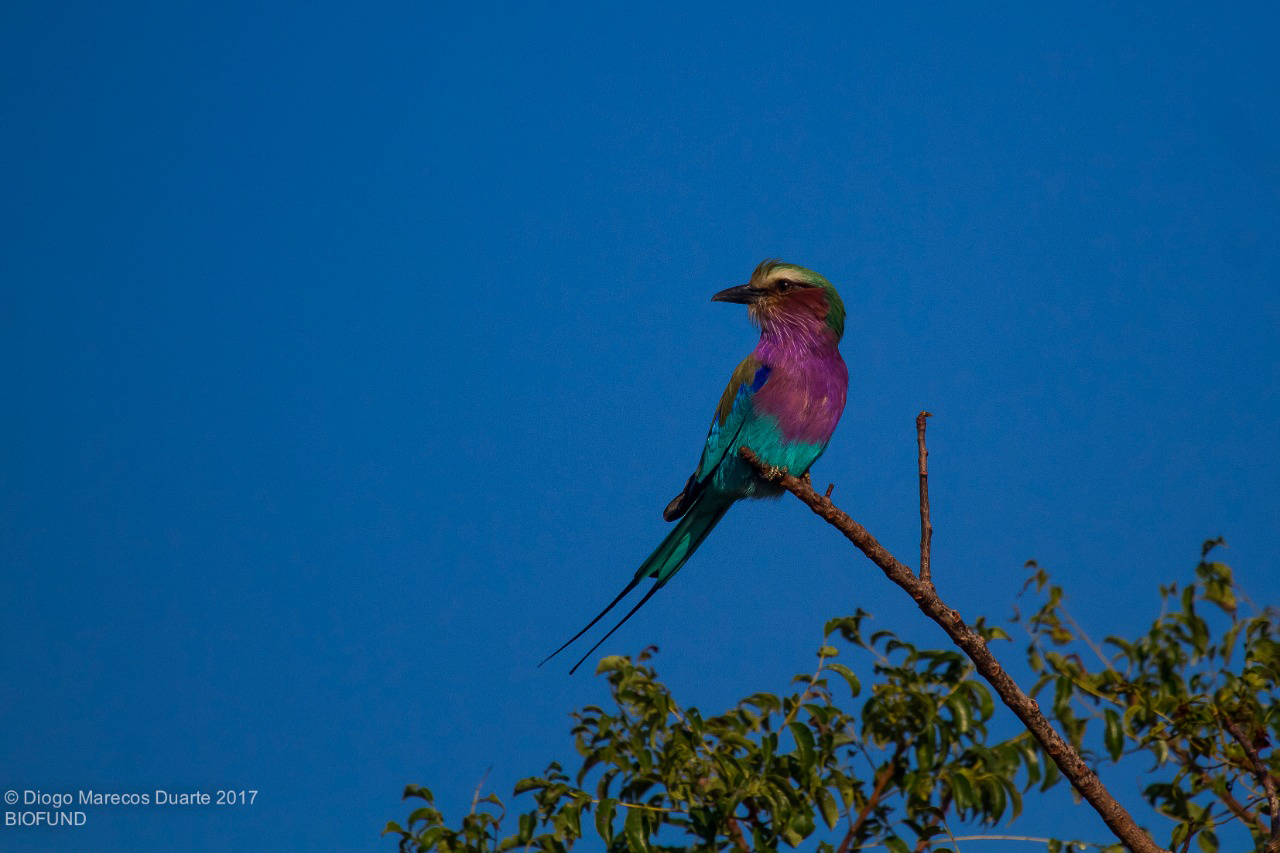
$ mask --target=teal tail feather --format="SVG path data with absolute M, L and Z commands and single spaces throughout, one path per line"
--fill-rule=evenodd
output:
M 634 577 L 612 602 L 581 630 L 541 662 L 539 667 L 558 654 L 592 628 L 646 577 L 655 579 L 655 583 L 632 609 L 574 665 L 569 674 L 574 673 L 597 648 L 624 624 L 663 586 L 676 574 L 725 514 L 734 501 L 717 500 L 710 495 L 704 494 L 694 503 L 662 542 L 638 569 Z

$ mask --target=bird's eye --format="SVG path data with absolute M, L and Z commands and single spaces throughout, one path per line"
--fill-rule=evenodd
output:
M 789 291 L 792 286 L 792 282 L 787 280 L 783 280 L 777 283 L 777 290 L 781 293 L 785 293 Z

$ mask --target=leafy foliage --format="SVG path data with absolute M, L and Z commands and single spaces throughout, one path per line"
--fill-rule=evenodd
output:
M 574 714 L 573 737 L 582 762 L 571 775 L 555 762 L 541 775 L 519 781 L 514 793 L 532 801 L 512 822 L 496 796 L 478 798 L 456 829 L 444 820 L 429 789 L 410 785 L 404 797 L 421 801 L 403 827 L 393 821 L 386 828 L 406 851 L 566 851 L 586 835 L 597 836 L 609 851 L 690 850 L 770 851 L 802 845 L 837 853 L 879 844 L 895 852 L 954 849 L 948 819 L 988 825 L 1019 815 L 1024 794 L 1057 786 L 1063 778 L 1028 732 L 994 742 L 987 727 L 995 711 L 991 694 L 962 653 L 918 648 L 885 630 L 864 636 L 865 612 L 828 622 L 814 673 L 795 676 L 787 694 L 753 693 L 722 714 L 710 717 L 678 703 L 650 666 L 651 652 L 600 661 L 613 703 L 608 707 L 587 706 Z M 1144 791 L 1154 810 L 1173 819 L 1172 843 L 1185 851 L 1194 838 L 1205 853 L 1218 849 L 1215 828 L 1229 818 L 1246 822 L 1260 846 L 1270 829 L 1262 782 L 1241 739 L 1258 755 L 1279 735 L 1276 699 L 1280 660 L 1273 610 L 1246 619 L 1238 614 L 1239 592 L 1226 565 L 1202 560 L 1193 585 L 1161 591 L 1167 607 L 1148 633 L 1134 642 L 1109 637 L 1110 659 L 1082 633 L 1065 608 L 1062 591 L 1034 564 L 1028 585 L 1043 601 L 1026 623 L 1036 692 L 1052 691 L 1052 713 L 1068 739 L 1095 763 L 1142 754 L 1173 773 Z M 839 642 L 871 657 L 874 679 L 866 696 L 856 671 L 839 661 Z M 1211 605 L 1223 616 L 1220 634 L 1196 610 Z M 1044 839 L 1050 852 L 1095 846 Z M 1280 768 L 1275 751 L 1259 759 L 1274 779 Z M 1010 639 L 1004 631 L 977 624 L 986 640 Z
M 1218 850 L 1217 826 L 1238 820 L 1248 828 L 1259 850 L 1272 842 L 1272 825 L 1278 816 L 1270 814 L 1263 780 L 1280 778 L 1280 753 L 1260 754 L 1280 737 L 1280 613 L 1271 607 L 1243 616 L 1240 595 L 1229 566 L 1209 559 L 1221 540 L 1206 541 L 1192 584 L 1162 588 L 1163 612 L 1145 635 L 1133 641 L 1118 637 L 1105 638 L 1110 655 L 1084 635 L 1065 608 L 1062 592 L 1035 563 L 1028 584 L 1046 596 L 1044 603 L 1026 623 L 1032 638 L 1028 659 L 1038 678 L 1034 691 L 1052 690 L 1052 713 L 1064 734 L 1078 748 L 1086 747 L 1086 731 L 1102 726 L 1102 752 L 1093 757 L 1117 762 L 1129 754 L 1149 758 L 1152 772 L 1166 770 L 1164 778 L 1147 786 L 1143 795 L 1158 813 L 1174 820 L 1169 848 L 1187 850 L 1194 839 L 1204 853 Z

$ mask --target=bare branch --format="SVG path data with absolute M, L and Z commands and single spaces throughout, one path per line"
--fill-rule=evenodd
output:
M 861 525 L 801 480 L 764 464 L 749 447 L 740 449 L 740 455 L 756 468 L 760 476 L 792 493 L 814 512 L 840 531 L 896 584 L 906 591 L 926 615 L 938 624 L 951 639 L 973 662 L 977 670 L 992 686 L 1003 702 L 1020 720 L 1079 793 L 1095 810 L 1119 840 L 1136 853 L 1166 853 L 1141 829 L 1123 806 L 1114 799 L 1076 750 L 1065 741 L 1047 720 L 1034 700 L 1025 694 L 999 664 L 981 637 L 952 609 L 941 600 L 933 585 L 916 577 L 909 568 L 898 560 Z
M 919 577 L 922 582 L 931 585 L 930 555 L 932 532 L 929 507 L 927 461 L 928 454 L 925 437 L 927 420 L 933 414 L 923 410 L 916 418 L 918 452 L 921 534 Z
M 1224 726 L 1243 750 L 1258 780 L 1263 787 L 1267 798 L 1271 824 L 1270 837 L 1263 849 L 1265 853 L 1280 853 L 1280 797 L 1277 792 L 1276 780 L 1268 770 L 1261 758 L 1251 738 L 1247 737 L 1237 724 L 1230 719 L 1223 717 Z

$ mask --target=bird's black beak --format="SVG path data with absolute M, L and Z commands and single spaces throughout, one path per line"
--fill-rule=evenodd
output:
M 741 285 L 723 290 L 713 295 L 712 301 L 718 301 L 742 304 L 753 304 L 761 298 L 763 292 L 747 285 Z

